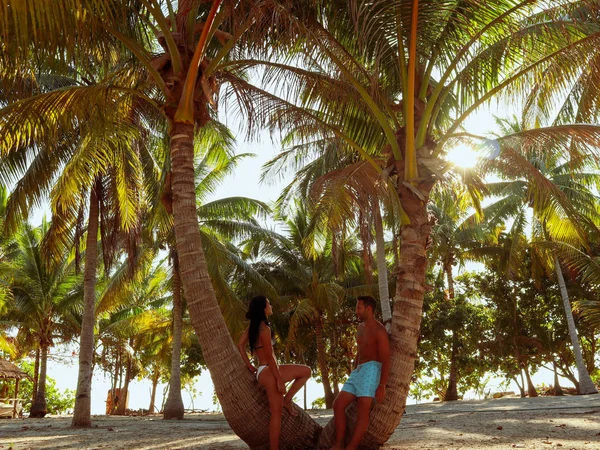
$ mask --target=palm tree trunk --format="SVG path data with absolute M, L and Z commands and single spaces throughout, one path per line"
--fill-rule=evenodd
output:
M 157 388 L 160 372 L 157 364 L 154 369 L 154 372 L 152 378 L 152 384 L 151 397 L 149 407 L 148 409 L 150 414 L 153 414 L 155 409 L 155 404 Z
M 36 349 L 36 353 L 34 369 L 33 389 L 32 396 L 32 405 L 36 403 L 35 402 L 37 394 L 39 378 L 40 364 L 40 350 L 39 345 Z
M 458 392 L 457 388 L 458 376 L 457 358 L 458 346 L 458 331 L 453 329 L 452 332 L 452 344 L 449 376 L 448 385 L 443 398 L 444 401 L 454 401 L 458 400 Z M 450 302 L 454 302 L 455 296 L 455 291 L 452 270 L 452 257 L 450 261 L 444 264 L 444 272 L 445 272 L 448 284 L 448 299 Z
M 362 244 L 362 253 L 364 268 L 364 273 L 367 284 L 372 284 L 373 273 L 372 266 L 372 262 L 371 247 L 372 237 L 369 229 L 370 225 L 369 221 L 365 214 L 364 214 L 362 210 L 359 213 L 359 226 L 360 236 Z
M 127 410 L 128 402 L 128 388 L 130 383 L 132 367 L 133 363 L 132 356 L 127 356 L 127 364 L 125 372 L 125 379 L 123 387 L 120 392 L 119 401 L 117 406 L 116 415 L 125 415 Z
M 560 288 L 564 308 L 571 342 L 578 372 L 579 384 L 579 394 L 583 395 L 590 394 L 597 394 L 598 392 L 588 372 L 587 368 L 583 359 L 581 349 L 578 338 L 578 333 L 575 324 L 570 303 L 565 281 L 562 272 L 558 258 L 555 256 L 554 260 L 555 264 L 555 270 Z
M 181 283 L 179 273 L 179 266 L 176 252 L 174 252 L 173 259 L 173 277 L 172 281 L 173 287 L 173 309 L 172 313 L 173 319 L 173 337 L 172 344 L 171 373 L 169 391 L 169 395 L 165 404 L 163 414 L 163 419 L 178 419 L 180 420 L 184 418 L 184 406 L 181 393 L 180 362 L 182 334 L 182 327 L 183 317 L 181 291 Z
M 553 365 L 554 379 L 554 384 L 553 391 L 555 396 L 563 396 L 564 394 L 561 386 L 560 386 L 557 368 L 556 362 L 554 360 L 552 361 Z
M 335 369 L 332 373 L 333 396 L 334 400 L 339 394 L 339 382 L 338 373 Z M 339 338 L 337 333 L 334 329 L 332 337 L 331 347 L 332 351 L 329 358 L 335 358 L 334 350 L 338 349 L 339 344 L 338 343 Z
M 268 448 L 269 401 L 263 390 L 245 366 L 239 353 L 233 343 L 212 287 L 202 246 L 196 207 L 194 172 L 194 125 L 173 121 L 170 131 L 171 146 L 173 207 L 176 247 L 179 259 L 183 288 L 192 324 L 196 332 L 219 399 L 225 416 L 233 431 L 253 449 Z M 292 417 L 284 412 L 281 433 L 281 447 L 310 447 L 316 440 L 321 428 L 313 419 L 303 412 L 299 412 L 298 417 Z
M 327 365 L 327 360 L 323 336 L 322 314 L 319 312 L 315 325 L 315 331 L 317 347 L 317 358 L 323 384 L 326 408 L 329 409 L 333 408 L 334 395 L 332 391 L 329 376 L 329 371 Z
M 452 271 L 452 266 L 453 268 L 452 262 L 446 262 L 448 263 L 444 263 L 444 272 L 446 276 L 448 285 L 448 296 L 450 300 L 454 300 L 455 296 L 455 289 Z
M 88 226 L 87 232 L 84 277 L 84 307 L 80 341 L 79 364 L 79 370 L 72 425 L 74 427 L 91 427 L 91 390 L 93 363 L 94 347 L 95 305 L 96 270 L 97 266 L 97 249 L 99 206 L 96 189 L 98 182 L 90 190 L 90 196 Z
M 426 277 L 427 262 L 426 249 L 433 223 L 428 218 L 426 206 L 433 184 L 427 183 L 418 187 L 424 199 L 417 198 L 407 186 L 399 185 L 397 189 L 403 207 L 410 220 L 410 224 L 402 224 L 400 230 L 400 261 L 397 271 L 396 291 L 393 311 L 392 328 L 390 336 L 391 362 L 385 402 L 376 403 L 370 415 L 370 424 L 361 444 L 361 448 L 372 449 L 378 448 L 386 442 L 399 424 L 404 411 L 415 360 L 420 329 L 424 294 L 427 288 Z M 333 443 L 335 428 L 332 420 L 323 431 L 319 442 L 320 446 L 329 448 Z M 354 429 L 356 414 L 355 405 L 347 409 L 348 421 L 348 432 Z
M 518 387 L 520 392 L 520 398 L 525 398 L 526 394 L 524 388 L 525 383 L 524 382 L 522 371 L 518 371 L 521 379 L 521 380 L 520 384 L 517 376 L 513 376 L 512 378 L 515 383 Z
M 110 398 L 110 405 L 107 405 L 107 414 L 111 415 L 115 413 L 116 407 L 115 399 L 117 391 L 117 385 L 119 369 L 120 351 L 117 347 L 114 351 L 115 362 L 112 369 L 111 378 L 112 382 Z
M 393 231 L 392 245 L 393 255 L 393 267 L 399 267 L 400 262 L 399 245 L 399 237 L 394 227 L 392 231 Z
M 303 410 L 306 411 L 307 409 L 307 389 L 306 384 L 303 389 Z
M 374 223 L 375 229 L 376 247 L 377 261 L 378 279 L 379 295 L 383 322 L 388 332 L 391 330 L 391 321 L 392 317 L 391 313 L 387 267 L 385 247 L 385 241 L 383 225 L 380 208 L 378 201 L 374 199 L 373 203 Z
M 530 374 L 529 369 L 527 364 L 523 364 L 523 368 L 522 368 L 525 374 L 527 382 L 527 386 L 528 396 L 531 398 L 538 397 L 538 394 L 534 384 L 532 381 Z
M 458 394 L 457 385 L 458 379 L 457 356 L 457 349 L 458 343 L 457 334 L 453 329 L 452 334 L 452 344 L 449 375 L 448 385 L 443 398 L 444 401 L 454 401 L 458 400 Z
M 37 392 L 35 402 L 31 408 L 29 418 L 43 418 L 47 413 L 47 407 L 45 393 L 46 395 L 46 382 L 47 366 L 48 344 L 42 340 L 41 345 L 40 372 Z

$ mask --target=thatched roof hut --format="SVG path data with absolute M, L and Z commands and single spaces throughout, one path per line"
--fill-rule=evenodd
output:
M 8 361 L 0 359 L 0 379 L 19 379 L 28 378 L 28 374 L 12 363 Z
M 19 381 L 24 378 L 30 378 L 28 374 L 12 363 L 6 360 L 0 359 L 0 380 L 13 379 L 15 380 L 15 386 L 14 397 L 9 399 L 0 399 L 0 417 L 10 417 L 15 418 L 21 412 L 22 408 L 18 397 Z

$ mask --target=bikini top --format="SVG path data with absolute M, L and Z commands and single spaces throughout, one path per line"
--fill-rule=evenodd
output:
M 275 343 L 275 342 L 274 338 L 271 338 L 271 343 L 273 347 Z M 265 347 L 261 345 L 262 346 L 255 347 L 253 348 L 254 350 L 259 349 Z

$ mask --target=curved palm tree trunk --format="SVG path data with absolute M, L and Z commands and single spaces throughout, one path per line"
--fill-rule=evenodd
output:
M 184 406 L 181 393 L 180 360 L 181 350 L 183 313 L 181 293 L 181 282 L 179 272 L 179 267 L 176 252 L 173 257 L 173 309 L 172 313 L 173 319 L 173 335 L 172 346 L 171 369 L 171 375 L 169 383 L 169 394 L 164 407 L 163 415 L 163 419 L 178 419 L 180 420 L 184 418 Z
M 578 372 L 579 384 L 579 389 L 578 393 L 583 395 L 590 394 L 597 394 L 598 392 L 589 374 L 583 358 L 578 338 L 578 333 L 575 325 L 566 285 L 558 258 L 555 256 L 554 260 L 555 264 L 555 269 L 560 289 L 572 346 Z
M 196 207 L 194 172 L 194 125 L 174 121 L 170 130 L 171 146 L 173 207 L 176 247 L 179 259 L 181 280 L 192 323 L 197 335 L 225 416 L 233 431 L 253 449 L 268 448 L 269 409 L 266 393 L 245 366 L 239 353 L 233 343 L 212 287 L 202 246 Z M 316 440 L 321 428 L 313 419 L 300 410 L 297 418 L 284 413 L 282 422 L 281 439 L 281 448 L 309 448 Z
M 32 418 L 43 418 L 47 413 L 47 407 L 45 393 L 46 395 L 46 383 L 47 365 L 48 343 L 42 341 L 40 345 L 41 349 L 40 368 L 38 387 L 37 393 L 35 397 L 35 403 L 32 404 L 29 417 Z
M 388 333 L 391 329 L 391 323 L 392 317 L 391 313 L 387 267 L 385 247 L 385 241 L 382 217 L 378 201 L 373 201 L 374 224 L 375 228 L 376 248 L 377 259 L 378 281 L 379 295 L 382 315 L 382 319 Z
M 427 288 L 426 279 L 427 260 L 426 249 L 433 224 L 428 217 L 426 206 L 433 184 L 419 185 L 423 200 L 416 197 L 410 188 L 400 184 L 398 192 L 403 207 L 411 222 L 400 227 L 400 261 L 397 271 L 397 278 L 390 343 L 391 354 L 390 369 L 385 401 L 374 406 L 370 415 L 370 425 L 361 443 L 361 448 L 370 449 L 377 449 L 388 440 L 400 422 L 404 411 L 415 360 L 420 329 L 424 294 Z M 335 428 L 332 420 L 324 429 L 319 443 L 321 447 L 330 447 L 333 443 Z M 347 409 L 348 421 L 348 432 L 354 429 L 356 414 L 355 404 Z
M 99 209 L 99 203 L 96 190 L 98 182 L 90 190 L 89 215 L 87 232 L 84 277 L 84 307 L 80 341 L 79 364 L 79 369 L 74 411 L 72 422 L 72 427 L 91 427 L 91 388 L 93 367 L 95 312 L 95 295 L 96 281 Z
M 329 371 L 327 365 L 327 360 L 323 336 L 322 314 L 319 311 L 315 326 L 315 332 L 317 347 L 317 358 L 323 384 L 326 408 L 329 409 L 333 408 L 334 395 L 332 391 L 329 376 Z

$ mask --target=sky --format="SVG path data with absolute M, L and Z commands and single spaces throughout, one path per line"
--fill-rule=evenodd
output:
M 279 153 L 280 147 L 277 141 L 272 141 L 267 133 L 263 133 L 257 142 L 245 142 L 244 136 L 238 136 L 236 153 L 254 153 L 256 157 L 245 159 L 231 177 L 227 179 L 215 193 L 215 199 L 232 196 L 244 196 L 268 202 L 275 201 L 283 188 L 293 177 L 289 174 L 282 179 L 269 184 L 259 183 L 262 165 Z M 78 369 L 76 356 L 71 355 L 70 351 L 54 347 L 51 351 L 51 359 L 48 370 L 48 375 L 56 380 L 58 389 L 76 389 L 77 373 Z M 184 390 L 182 394 L 186 409 L 205 410 L 213 411 L 218 409 L 218 405 L 213 404 L 213 385 L 208 371 L 203 371 L 194 384 L 194 388 L 199 394 L 193 399 L 189 391 Z M 479 111 L 466 124 L 466 130 L 481 136 L 496 130 L 493 115 L 508 117 L 512 112 L 508 110 L 493 108 Z M 92 414 L 104 414 L 107 393 L 111 386 L 109 376 L 96 369 L 92 386 Z M 129 409 L 148 408 L 150 399 L 151 383 L 147 380 L 132 382 L 130 386 Z M 478 156 L 465 146 L 451 150 L 450 159 L 459 166 L 472 166 L 476 161 Z M 311 379 L 308 383 L 306 391 L 308 408 L 316 398 L 324 396 L 322 385 Z M 519 392 L 514 382 L 507 387 L 502 385 L 503 380 L 492 378 L 487 388 L 490 392 L 507 391 Z M 550 371 L 543 369 L 532 377 L 535 384 L 552 385 L 553 375 Z M 162 405 L 165 384 L 160 384 L 157 392 L 156 405 Z M 296 395 L 296 402 L 302 406 L 303 390 Z M 34 223 L 39 223 L 43 211 L 37 211 L 34 218 Z M 571 386 L 567 379 L 561 379 L 562 386 Z M 474 393 L 467 393 L 464 398 L 474 398 Z M 415 399 L 409 398 L 408 403 L 416 403 Z M 468 265 L 464 270 L 473 270 Z M 59 354 L 61 362 L 55 360 Z

